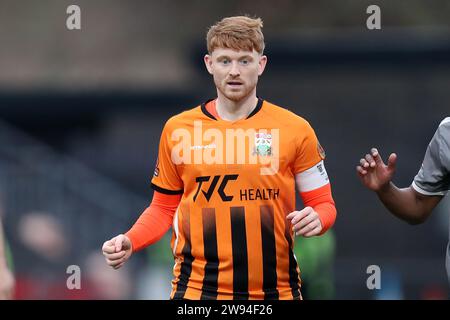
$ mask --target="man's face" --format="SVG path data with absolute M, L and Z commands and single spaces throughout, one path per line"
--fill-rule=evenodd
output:
M 250 95 L 255 89 L 258 81 L 258 77 L 263 73 L 267 60 L 267 56 L 261 55 L 255 51 L 237 51 L 232 49 L 218 48 L 209 55 L 205 55 L 204 60 L 209 73 L 213 75 L 215 84 L 220 93 L 232 101 L 239 101 Z

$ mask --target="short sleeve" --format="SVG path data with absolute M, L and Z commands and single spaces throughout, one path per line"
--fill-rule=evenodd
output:
M 171 133 L 169 121 L 165 125 L 162 132 L 160 140 L 157 159 L 153 177 L 151 183 L 153 189 L 162 193 L 169 194 L 183 194 L 183 182 L 177 171 L 176 164 L 172 160 L 171 153 L 172 149 L 171 140 Z
M 412 186 L 419 193 L 427 195 L 445 195 L 450 188 L 450 175 L 449 171 L 450 163 L 450 118 L 446 118 L 440 125 L 428 146 L 426 152 L 421 168 L 415 177 Z
M 313 129 L 308 122 L 304 121 L 297 133 L 296 142 L 296 151 L 293 169 L 295 174 L 300 173 L 309 169 L 321 161 L 325 159 L 325 153 L 317 138 L 317 137 Z

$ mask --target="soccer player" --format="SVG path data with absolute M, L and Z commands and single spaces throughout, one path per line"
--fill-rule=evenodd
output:
M 391 181 L 395 172 L 397 155 L 394 153 L 389 156 L 387 165 L 385 165 L 377 149 L 372 148 L 370 154 L 366 154 L 364 158 L 360 159 L 360 164 L 357 168 L 357 172 L 360 177 L 363 184 L 371 190 L 375 191 L 382 202 L 390 212 L 401 219 L 413 224 L 418 224 L 425 221 L 450 188 L 450 117 L 446 117 L 441 123 L 428 146 L 421 168 L 411 184 L 408 188 L 399 189 Z M 450 282 L 450 243 L 447 247 L 446 261 L 446 265 L 449 282 Z
M 3 229 L 1 220 L 0 216 L 0 300 L 11 299 L 13 295 L 14 285 L 14 278 L 12 273 L 9 268 L 7 263 L 6 252 L 6 245 L 4 242 Z
M 293 233 L 306 237 L 321 235 L 333 225 L 337 213 L 324 163 L 325 153 L 320 145 L 313 129 L 306 120 L 285 109 L 257 97 L 256 88 L 259 76 L 263 74 L 267 61 L 264 51 L 264 42 L 261 19 L 242 16 L 225 18 L 211 27 L 207 34 L 207 51 L 204 60 L 207 70 L 213 77 L 217 92 L 217 97 L 169 119 L 162 130 L 157 163 L 151 185 L 155 191 L 152 202 L 129 231 L 103 243 L 103 251 L 108 264 L 115 268 L 120 268 L 133 253 L 159 240 L 169 228 L 173 228 L 171 245 L 175 262 L 170 299 L 301 299 L 299 269 L 293 250 Z M 301 211 L 295 211 L 295 187 L 299 191 L 305 205 Z

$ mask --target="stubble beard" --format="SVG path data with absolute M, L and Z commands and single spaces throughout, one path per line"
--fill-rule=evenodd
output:
M 238 102 L 244 99 L 249 96 L 256 86 L 256 83 L 252 86 L 249 87 L 244 84 L 242 89 L 238 91 L 227 90 L 227 85 L 226 83 L 222 86 L 217 86 L 217 87 L 221 94 L 225 96 L 228 99 L 234 102 Z

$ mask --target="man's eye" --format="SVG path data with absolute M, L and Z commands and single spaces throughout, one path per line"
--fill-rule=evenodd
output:
M 222 60 L 222 64 L 227 65 L 231 62 L 228 60 Z
M 244 65 L 250 64 L 249 63 L 249 61 L 247 60 L 241 60 L 241 64 Z

